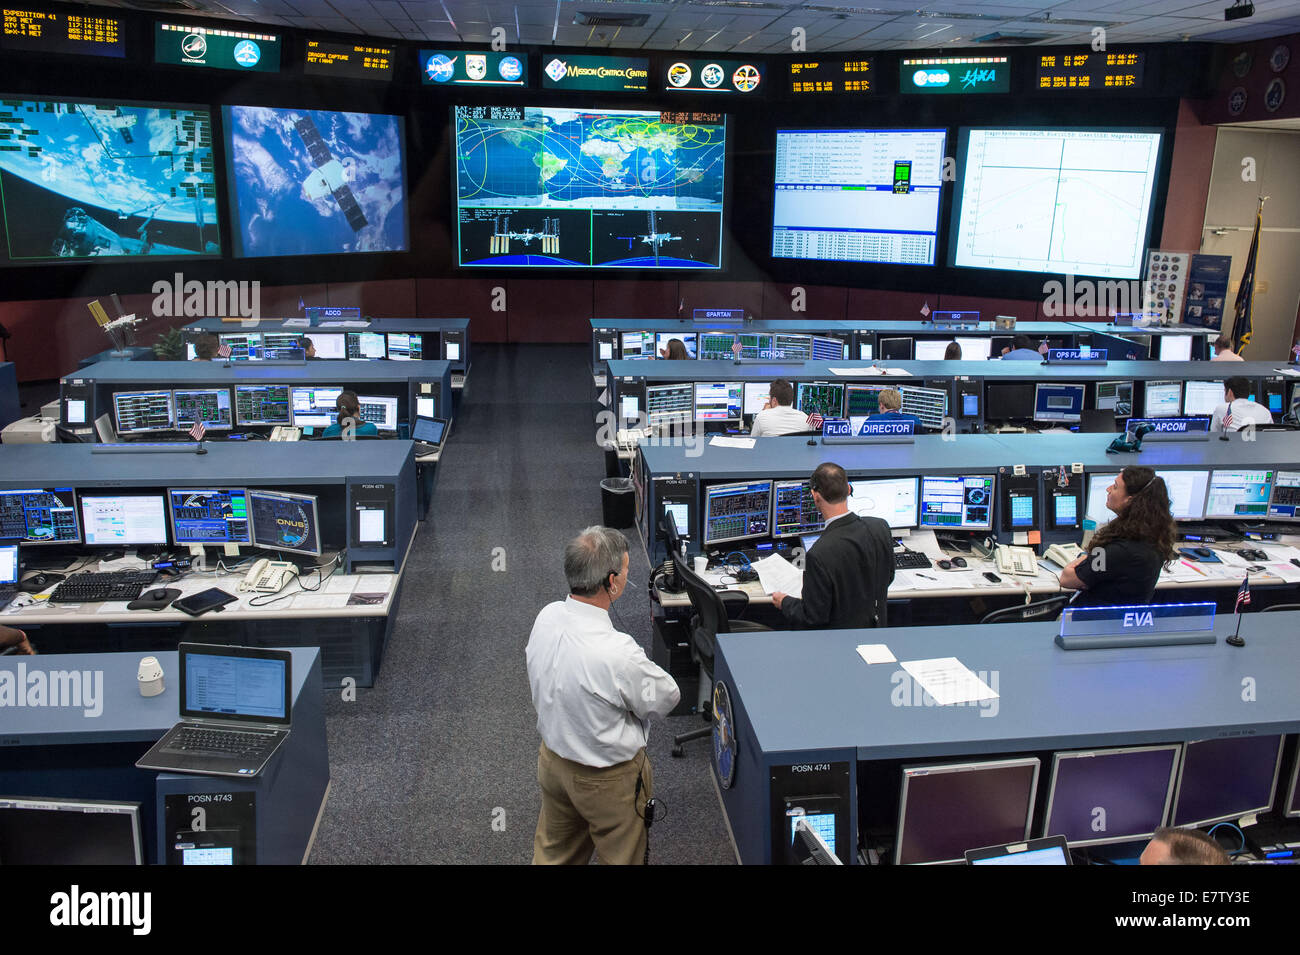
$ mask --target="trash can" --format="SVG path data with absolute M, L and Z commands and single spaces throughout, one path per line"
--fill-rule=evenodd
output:
M 627 528 L 633 526 L 635 519 L 635 506 L 631 478 L 613 477 L 604 479 L 600 483 L 604 525 L 613 528 Z

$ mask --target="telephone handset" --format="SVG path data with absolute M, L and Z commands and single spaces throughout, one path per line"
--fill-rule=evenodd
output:
M 995 551 L 996 565 L 1000 573 L 1024 576 L 1038 576 L 1038 568 L 1034 552 L 1030 547 L 1001 545 Z
M 238 590 L 242 592 L 252 591 L 266 593 L 275 593 L 283 589 L 289 577 L 297 576 L 299 572 L 295 564 L 284 561 L 272 561 L 264 557 L 254 563 L 243 580 L 238 586 Z

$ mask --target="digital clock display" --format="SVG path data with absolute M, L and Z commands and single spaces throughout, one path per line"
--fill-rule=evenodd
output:
M 872 57 L 822 57 L 789 63 L 788 93 L 797 98 L 820 94 L 846 94 L 855 95 L 872 93 L 874 80 L 874 61 Z
M 308 75 L 331 76 L 354 79 L 390 80 L 393 76 L 394 66 L 394 48 L 367 44 L 340 43 L 322 40 L 308 39 L 306 45 L 304 64 L 304 73 Z
M 1145 54 L 1138 52 L 1088 52 L 1090 53 L 1046 54 L 1040 55 L 1038 63 L 1037 86 L 1038 91 L 1081 91 L 1127 89 L 1140 89 L 1143 84 Z
M 0 45 L 8 49 L 38 52 L 80 54 L 125 58 L 123 23 L 120 17 L 104 14 L 52 12 L 29 8 L 4 7 Z

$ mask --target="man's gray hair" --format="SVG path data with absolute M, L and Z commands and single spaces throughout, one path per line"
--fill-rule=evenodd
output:
M 578 596 L 591 597 L 599 592 L 611 573 L 619 573 L 622 568 L 622 557 L 629 550 L 626 538 L 619 531 L 599 525 L 594 525 L 584 529 L 566 545 L 564 559 L 567 582 L 571 593 Z

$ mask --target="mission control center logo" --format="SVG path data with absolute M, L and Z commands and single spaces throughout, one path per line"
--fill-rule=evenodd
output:
M 544 68 L 546 75 L 557 85 L 567 76 L 576 79 L 585 77 L 612 78 L 644 81 L 648 76 L 648 72 L 634 67 L 623 68 L 607 67 L 594 67 L 571 65 L 557 58 L 553 58 Z

